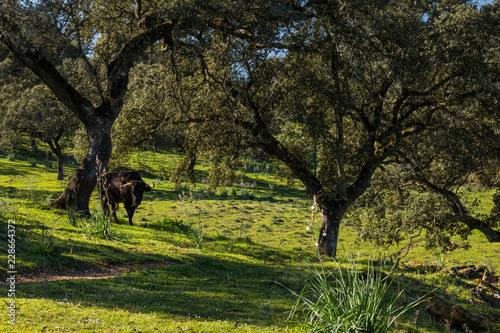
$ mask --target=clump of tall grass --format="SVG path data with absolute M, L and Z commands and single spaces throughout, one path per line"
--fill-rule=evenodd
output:
M 107 216 L 104 210 L 100 207 L 91 214 L 90 221 L 85 222 L 83 226 L 85 231 L 85 235 L 89 238 L 95 237 L 108 240 L 116 240 L 116 236 L 111 230 L 112 218 Z
M 58 255 L 59 251 L 55 244 L 53 235 L 49 232 L 49 228 L 44 227 L 42 230 L 41 236 L 38 243 L 37 244 L 33 246 L 32 252 L 35 253 L 41 254 L 45 257 L 46 256 L 51 256 Z
M 189 236 L 195 245 L 196 248 L 200 250 L 202 249 L 205 235 L 201 221 L 198 227 L 191 226 L 191 232 Z
M 189 231 L 188 236 L 194 244 L 197 249 L 202 249 L 204 240 L 205 234 L 201 217 L 201 214 L 203 210 L 201 206 L 201 201 L 196 206 L 194 195 L 192 190 L 190 190 L 188 195 L 183 192 L 185 191 L 180 191 L 178 203 L 181 210 L 182 216 L 182 224 L 188 226 L 189 226 Z M 197 226 L 192 222 L 191 217 L 193 215 L 197 215 L 199 222 Z
M 35 201 L 36 197 L 36 188 L 35 181 L 36 183 L 36 178 L 35 176 L 31 176 L 28 180 L 27 185 L 27 199 L 33 201 Z
M 292 323 L 309 332 L 387 332 L 401 315 L 417 306 L 424 301 L 430 298 L 429 294 L 405 305 L 399 305 L 398 300 L 402 296 L 403 290 L 394 295 L 392 288 L 394 280 L 393 273 L 393 267 L 389 269 L 389 274 L 384 273 L 384 268 L 388 268 L 385 262 L 380 262 L 377 268 L 373 261 L 369 261 L 366 272 L 359 274 L 357 264 L 350 258 L 346 258 L 347 268 L 345 268 L 339 263 L 329 272 L 322 266 L 321 270 L 314 270 L 306 280 L 305 285 L 299 294 L 293 292 L 297 299 L 296 303 L 291 312 L 289 319 L 294 319 Z
M 446 257 L 446 253 L 441 249 L 437 249 L 435 252 L 435 258 L 434 263 L 438 268 L 439 270 L 443 270 L 445 267 L 448 261 Z
M 77 205 L 77 187 L 72 195 L 73 197 L 71 201 L 70 198 L 66 197 L 65 198 L 67 209 L 66 215 L 68 219 L 68 222 L 73 226 L 77 226 L 78 224 L 78 216 L 81 214 L 78 212 Z

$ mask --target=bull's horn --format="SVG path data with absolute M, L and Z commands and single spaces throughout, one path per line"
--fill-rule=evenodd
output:
M 132 183 L 127 183 L 120 186 L 122 187 L 120 188 L 125 189 L 132 186 Z
M 153 189 L 155 185 L 154 182 L 151 184 L 146 184 L 146 188 L 152 189 L 152 187 Z

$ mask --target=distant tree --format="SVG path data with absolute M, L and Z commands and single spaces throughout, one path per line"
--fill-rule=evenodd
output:
M 78 125 L 78 121 L 74 116 L 64 105 L 60 104 L 47 87 L 43 84 L 39 84 L 29 88 L 24 88 L 20 94 L 14 98 L 13 95 L 5 104 L 3 118 L 3 128 L 7 128 L 13 131 L 18 135 L 24 134 L 29 136 L 32 140 L 38 139 L 47 144 L 57 160 L 57 180 L 63 180 L 63 152 L 62 139 L 71 137 Z
M 61 140 L 65 138 L 71 137 L 77 127 L 77 118 L 63 105 L 59 102 L 48 88 L 35 76 L 28 70 L 14 59 L 6 56 L 2 64 L 2 74 L 0 78 L 0 104 L 3 111 L 0 115 L 1 131 L 7 139 L 14 141 L 21 135 L 27 135 L 31 141 L 31 148 L 37 150 L 36 139 L 46 143 L 57 160 L 57 180 L 63 180 L 63 154 Z

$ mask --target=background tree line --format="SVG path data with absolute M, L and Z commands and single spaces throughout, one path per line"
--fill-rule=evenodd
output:
M 335 257 L 341 220 L 363 202 L 369 202 L 370 217 L 357 217 L 366 238 L 392 242 L 426 228 L 436 243 L 449 245 L 452 234 L 466 235 L 478 228 L 492 243 L 500 240 L 497 216 L 475 217 L 456 191 L 474 175 L 496 172 L 499 143 L 498 105 L 499 75 L 499 1 L 480 7 L 466 1 L 294 1 L 120 1 L 2 1 L 0 15 L 0 39 L 4 45 L 2 52 L 2 100 L 4 131 L 12 130 L 34 136 L 29 121 L 11 121 L 32 117 L 36 128 L 47 128 L 44 138 L 61 136 L 56 124 L 79 122 L 88 142 L 86 153 L 63 194 L 51 206 L 63 208 L 74 200 L 79 210 L 87 213 L 89 199 L 96 182 L 96 158 L 106 167 L 113 155 L 126 152 L 128 147 L 149 141 L 160 134 L 178 137 L 187 153 L 178 174 L 201 155 L 212 163 L 209 179 L 214 187 L 231 180 L 231 169 L 237 165 L 240 155 L 260 150 L 289 170 L 315 199 L 323 215 L 318 238 L 320 252 Z M 56 122 L 42 125 L 41 118 Z M 421 191 L 431 195 L 414 196 Z

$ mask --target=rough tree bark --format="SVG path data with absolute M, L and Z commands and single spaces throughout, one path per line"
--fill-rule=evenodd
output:
M 100 125 L 87 128 L 87 133 L 89 144 L 87 155 L 80 166 L 76 169 L 70 181 L 65 190 L 58 199 L 51 203 L 51 207 L 62 209 L 74 209 L 85 214 L 89 211 L 88 206 L 90 197 L 97 183 L 98 173 L 102 171 L 107 165 L 111 157 L 111 129 L 114 119 L 100 119 Z
M 337 252 L 338 241 L 341 221 L 346 211 L 351 203 L 341 199 L 332 199 L 319 196 L 317 200 L 318 205 L 321 210 L 321 216 L 322 220 L 318 238 L 318 249 L 321 254 L 323 254 L 335 257 Z

